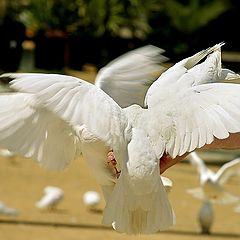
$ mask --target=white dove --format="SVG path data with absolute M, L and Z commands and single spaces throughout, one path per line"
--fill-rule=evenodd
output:
M 13 164 L 17 163 L 15 162 L 16 154 L 14 152 L 10 151 L 9 150 L 4 148 L 0 148 L 0 156 L 1 156 L 7 159 Z
M 6 157 L 7 158 L 11 158 L 15 156 L 15 154 L 7 149 L 0 148 L 0 156 Z
M 94 211 L 96 210 L 98 205 L 99 205 L 101 198 L 99 193 L 95 191 L 88 191 L 83 194 L 83 201 L 85 205 L 90 209 L 88 210 L 92 210 Z
M 232 71 L 221 68 L 221 43 L 214 46 L 176 64 L 165 72 L 150 86 L 145 96 L 146 110 L 135 104 L 123 109 L 108 95 L 98 87 L 75 77 L 55 74 L 10 74 L 14 79 L 9 86 L 17 92 L 0 95 L 0 145 L 38 161 L 42 166 L 51 169 L 63 169 L 82 152 L 83 156 L 89 165 L 102 188 L 106 201 L 106 205 L 103 215 L 103 224 L 112 225 L 117 231 L 132 234 L 145 234 L 167 229 L 175 222 L 174 214 L 160 177 L 159 163 L 162 171 L 197 148 L 240 148 L 240 86 L 228 83 L 214 83 L 222 80 L 237 77 Z M 106 162 L 106 156 L 111 149 L 116 157 L 115 162 Z M 203 63 L 198 64 L 205 56 L 209 56 Z
M 226 163 L 222 165 L 216 173 L 211 170 L 207 167 L 205 163 L 199 156 L 196 152 L 191 152 L 188 157 L 191 163 L 197 167 L 198 174 L 199 174 L 201 188 L 188 189 L 190 190 L 186 191 L 191 194 L 195 197 L 205 201 L 207 200 L 213 203 L 225 204 L 232 203 L 239 201 L 239 197 L 232 194 L 228 192 L 224 189 L 224 185 L 232 176 L 236 175 L 240 175 L 240 158 L 237 158 Z
M 19 211 L 17 209 L 8 207 L 5 203 L 1 201 L 0 204 L 0 215 L 4 215 L 15 216 L 19 214 Z
M 201 207 L 199 210 L 198 215 L 198 221 L 201 231 L 202 234 L 210 234 L 212 225 L 213 225 L 214 219 L 214 212 L 213 207 L 211 202 L 207 200 L 204 200 Z
M 55 210 L 56 208 L 62 201 L 64 197 L 64 191 L 61 189 L 57 187 L 53 186 L 46 186 L 44 189 L 44 194 L 39 201 L 36 202 L 35 206 L 40 209 L 44 209 Z

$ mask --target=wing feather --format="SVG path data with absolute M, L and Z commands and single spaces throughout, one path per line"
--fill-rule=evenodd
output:
M 39 161 L 42 166 L 51 169 L 59 170 L 64 168 L 74 159 L 77 149 L 76 140 L 74 133 L 74 129 L 53 113 L 44 108 L 41 107 L 37 104 L 33 95 L 26 93 L 15 93 L 13 94 L 8 94 L 0 95 L 0 145 L 3 146 L 12 151 L 33 159 Z
M 8 149 L 36 160 L 43 166 L 49 169 L 59 170 L 65 168 L 76 156 L 79 152 L 82 130 L 83 124 L 91 134 L 103 142 L 103 144 L 116 149 L 121 146 L 121 141 L 125 141 L 125 133 L 129 135 L 127 118 L 120 107 L 98 87 L 76 78 L 63 75 L 49 74 L 10 74 L 10 77 L 16 79 L 9 83 L 11 88 L 20 92 L 10 94 L 0 95 L 0 145 Z
M 125 130 L 128 131 L 128 121 L 120 106 L 110 97 L 100 89 L 94 85 L 77 78 L 64 75 L 51 74 L 29 75 L 24 75 L 12 74 L 16 79 L 11 82 L 11 87 L 18 91 L 31 93 L 35 95 L 40 104 L 51 111 L 56 114 L 61 118 L 68 122 L 73 126 L 80 126 L 84 124 L 90 132 L 96 136 L 108 145 L 117 147 L 121 143 L 118 141 L 125 141 Z
M 240 158 L 236 158 L 236 159 L 230 161 L 226 163 L 219 169 L 215 175 L 216 182 L 217 180 L 221 186 L 222 185 L 227 181 L 228 181 L 230 177 L 235 176 L 239 176 L 240 174 Z
M 165 69 L 161 64 L 169 59 L 165 58 L 162 54 L 164 50 L 155 46 L 151 45 L 147 45 L 131 51 L 115 59 L 101 69 L 100 69 L 98 73 L 95 81 L 95 85 L 99 87 L 115 100 L 121 107 L 125 107 L 129 106 L 133 104 L 137 104 L 143 106 L 144 102 L 145 95 L 149 87 L 156 79 Z
M 155 116 L 157 122 L 154 126 L 149 122 L 149 129 L 154 127 L 156 129 L 156 133 L 161 132 L 166 145 L 166 151 L 173 157 L 180 156 L 187 152 L 190 152 L 205 145 L 213 142 L 215 138 L 220 139 L 224 139 L 228 138 L 230 133 L 235 133 L 240 132 L 240 85 L 228 83 L 210 83 L 189 88 L 179 92 L 177 86 L 175 93 L 170 99 L 163 101 L 151 108 Z M 153 130 L 150 134 L 153 139 L 157 139 Z M 165 127 L 168 121 L 168 127 Z

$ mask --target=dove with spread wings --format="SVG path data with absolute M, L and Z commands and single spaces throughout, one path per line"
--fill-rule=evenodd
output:
M 221 67 L 221 48 L 223 44 L 217 44 L 177 63 L 161 74 L 159 78 L 150 85 L 143 84 L 146 92 L 140 104 L 135 100 L 127 107 L 121 107 L 111 94 L 107 94 L 99 87 L 74 77 L 56 74 L 6 74 L 1 77 L 11 77 L 10 87 L 15 92 L 0 94 L 0 146 L 38 161 L 40 165 L 49 169 L 59 170 L 63 169 L 81 153 L 89 165 L 102 188 L 106 201 L 106 206 L 103 213 L 103 224 L 109 225 L 119 232 L 134 234 L 148 234 L 167 229 L 175 223 L 175 217 L 160 175 L 168 167 L 182 159 L 195 149 L 224 148 L 240 148 L 240 86 L 232 83 L 226 83 L 221 81 L 240 77 L 230 70 Z M 137 72 L 144 68 L 136 58 L 133 63 Z M 105 159 L 110 151 L 114 152 L 115 158 L 110 162 Z

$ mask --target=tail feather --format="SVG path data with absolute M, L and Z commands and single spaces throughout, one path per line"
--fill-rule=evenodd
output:
M 167 194 L 162 183 L 159 177 L 159 182 L 154 189 L 154 191 L 144 195 L 137 194 L 131 189 L 130 185 L 125 182 L 124 176 L 120 176 L 110 197 L 108 200 L 103 216 L 103 224 L 112 225 L 116 231 L 131 234 L 149 234 L 168 229 L 172 225 L 175 223 L 175 216 L 173 212 L 172 208 L 168 200 Z

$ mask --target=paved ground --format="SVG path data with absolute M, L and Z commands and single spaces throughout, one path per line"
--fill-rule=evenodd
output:
M 148 236 L 135 237 L 117 233 L 113 230 L 101 224 L 102 212 L 104 205 L 103 198 L 99 206 L 99 211 L 95 212 L 91 212 L 83 205 L 82 198 L 83 193 L 89 190 L 93 190 L 101 192 L 99 187 L 90 173 L 83 159 L 76 160 L 64 172 L 49 172 L 39 167 L 38 164 L 28 159 L 18 157 L 12 161 L 10 159 L 0 158 L 0 180 L 1 184 L 0 193 L 0 200 L 11 206 L 20 210 L 20 214 L 16 217 L 4 216 L 0 215 L 0 240 L 7 240 L 79 240 L 109 239 L 113 240 L 122 239 L 169 239 L 167 240 L 208 239 L 214 240 L 221 239 L 240 239 L 240 214 L 233 212 L 233 205 L 220 206 L 214 205 L 215 215 L 215 221 L 212 230 L 212 234 L 209 236 L 200 235 L 196 218 L 197 212 L 201 203 L 186 193 L 186 188 L 198 187 L 198 180 L 195 169 L 187 163 L 181 163 L 173 167 L 164 174 L 173 180 L 174 186 L 169 196 L 177 217 L 177 224 L 168 231 Z M 59 206 L 56 212 L 41 211 L 34 206 L 35 202 L 41 197 L 43 188 L 47 185 L 52 185 L 57 186 L 63 189 L 65 193 L 65 199 Z M 228 183 L 226 187 L 240 196 L 239 179 L 235 178 Z M 211 166 L 214 170 L 218 167 Z

